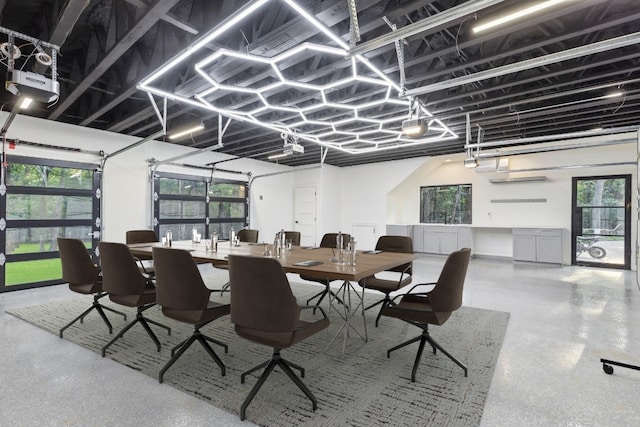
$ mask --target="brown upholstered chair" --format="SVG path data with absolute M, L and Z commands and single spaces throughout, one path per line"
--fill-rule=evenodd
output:
M 159 240 L 154 230 L 144 229 L 139 230 L 130 230 L 126 232 L 126 244 L 150 243 L 154 243 L 159 241 Z M 141 269 L 144 274 L 148 274 L 152 275 L 155 274 L 154 266 L 151 257 L 147 258 L 135 257 L 138 261 Z
M 200 329 L 214 320 L 230 313 L 230 305 L 217 303 L 209 300 L 211 292 L 205 285 L 191 254 L 187 251 L 178 249 L 155 247 L 153 251 L 153 256 L 156 266 L 156 303 L 162 307 L 163 314 L 169 318 L 193 325 L 195 330 L 190 337 L 171 350 L 172 357 L 159 372 L 159 382 L 162 383 L 164 374 L 174 363 L 191 345 L 195 340 L 200 343 L 220 368 L 224 377 L 225 373 L 225 366 L 207 341 L 220 345 L 228 352 L 228 345 L 200 333 Z
M 258 239 L 259 230 L 251 229 L 240 229 L 237 234 L 238 239 L 240 242 L 257 243 Z M 230 287 L 230 281 L 227 281 L 220 290 L 221 295 L 226 291 L 228 291 Z M 228 270 L 228 266 L 224 264 L 214 264 L 214 267 L 219 269 Z
M 299 370 L 304 378 L 304 369 L 282 358 L 280 354 L 281 350 L 289 347 L 311 336 L 324 329 L 329 325 L 329 321 L 321 307 L 322 319 L 311 322 L 300 319 L 301 311 L 313 306 L 298 306 L 282 267 L 276 259 L 269 258 L 228 255 L 230 278 L 233 288 L 231 295 L 231 320 L 235 325 L 235 331 L 239 336 L 251 341 L 272 347 L 273 354 L 271 359 L 241 374 L 242 384 L 247 375 L 266 366 L 266 368 L 241 406 L 240 418 L 244 420 L 247 407 L 275 367 L 279 366 L 312 402 L 314 411 L 317 407 L 317 400 L 303 382 L 296 376 L 291 367 Z
M 323 279 L 302 275 L 300 275 L 301 279 L 316 282 L 325 285 L 325 289 L 313 296 L 306 301 L 308 306 L 314 299 L 319 298 L 316 304 L 318 307 L 324 298 L 329 294 L 335 298 L 339 303 L 343 303 L 341 299 L 330 289 L 330 282 L 333 280 L 327 279 Z M 325 233 L 322 239 L 319 246 L 325 248 L 336 248 L 337 244 L 337 239 L 338 233 Z M 343 233 L 343 246 L 345 249 L 351 238 L 350 234 Z
M 130 230 L 126 232 L 126 243 L 129 244 L 143 243 L 158 242 L 159 240 L 154 230 L 144 229 L 142 230 Z
M 385 298 L 365 308 L 370 309 L 378 305 L 382 305 L 376 318 L 375 325 L 377 327 L 384 308 L 392 302 L 389 294 L 411 283 L 412 277 L 412 263 L 407 263 L 390 269 L 385 271 L 399 273 L 398 279 L 385 279 L 374 276 L 370 276 L 359 281 L 359 284 L 366 289 L 372 289 L 383 293 Z M 386 252 L 413 253 L 413 246 L 411 237 L 401 236 L 382 236 L 378 239 L 375 250 Z
M 133 256 L 126 245 L 121 243 L 99 242 L 99 249 L 103 275 L 103 288 L 109 295 L 110 300 L 118 304 L 137 309 L 136 319 L 127 325 L 102 348 L 102 356 L 106 356 L 106 351 L 113 343 L 124 335 L 135 323 L 140 323 L 156 345 L 158 352 L 162 348 L 156 336 L 149 326 L 151 324 L 164 328 L 170 333 L 170 328 L 143 316 L 144 311 L 154 306 L 156 301 L 156 290 L 150 277 L 143 275 L 139 269 Z
M 100 270 L 93 262 L 83 242 L 79 239 L 63 238 L 58 238 L 57 241 L 59 250 L 62 269 L 62 279 L 68 283 L 69 289 L 80 294 L 93 295 L 93 304 L 82 313 L 62 328 L 60 329 L 59 334 L 61 339 L 63 336 L 63 332 L 78 320 L 82 322 L 84 318 L 90 312 L 95 309 L 106 324 L 111 334 L 112 332 L 112 325 L 103 310 L 107 310 L 124 316 L 126 321 L 126 315 L 109 307 L 100 304 L 99 300 L 108 294 L 102 290 L 102 278 Z
M 423 330 L 421 335 L 387 350 L 387 358 L 391 352 L 418 341 L 420 342 L 411 375 L 411 381 L 415 382 L 416 373 L 426 341 L 430 344 L 435 355 L 437 348 L 464 370 L 465 378 L 467 374 L 467 367 L 440 346 L 430 335 L 428 329 L 429 324 L 436 325 L 441 325 L 445 323 L 454 311 L 462 305 L 462 297 L 465 278 L 470 256 L 470 249 L 466 248 L 454 252 L 449 255 L 436 283 L 427 283 L 414 286 L 407 294 L 399 296 L 402 300 L 396 305 L 384 306 L 382 313 L 386 316 L 398 318 L 418 327 Z M 422 293 L 411 293 L 417 286 L 430 285 L 436 284 L 430 292 Z
M 258 241 L 259 230 L 251 229 L 240 229 L 237 234 L 238 240 L 242 242 L 257 243 Z
M 299 246 L 300 244 L 301 233 L 297 231 L 286 231 L 284 232 L 285 236 L 285 240 L 291 240 L 292 242 L 292 246 Z

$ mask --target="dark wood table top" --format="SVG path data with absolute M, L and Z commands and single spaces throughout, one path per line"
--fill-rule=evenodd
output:
M 369 253 L 365 251 L 357 251 L 356 265 L 340 265 L 334 261 L 334 249 L 328 248 L 314 248 L 294 246 L 291 251 L 285 251 L 281 257 L 276 258 L 282 265 L 285 272 L 301 274 L 312 277 L 325 278 L 349 281 L 356 281 L 393 267 L 413 261 L 417 257 L 413 254 L 391 252 Z M 213 264 L 227 264 L 227 256 L 231 254 L 257 256 L 264 256 L 265 250 L 265 245 L 260 243 L 247 243 L 241 242 L 239 246 L 231 246 L 229 242 L 219 242 L 217 252 L 206 250 L 205 242 L 195 243 L 188 241 L 174 241 L 171 247 L 190 251 L 195 261 L 200 262 L 209 262 Z M 150 257 L 153 246 L 162 247 L 160 242 L 154 243 L 141 243 L 128 245 L 133 255 L 141 257 Z M 306 261 L 318 261 L 322 264 L 306 266 L 297 264 Z

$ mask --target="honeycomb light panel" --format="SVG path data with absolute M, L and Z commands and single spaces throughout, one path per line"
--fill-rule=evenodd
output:
M 238 120 L 251 123 L 282 133 L 294 135 L 300 139 L 353 154 L 407 147 L 449 139 L 454 139 L 458 136 L 438 119 L 434 119 L 424 107 L 420 106 L 421 116 L 428 117 L 429 131 L 421 138 L 408 138 L 403 134 L 401 123 L 407 118 L 411 103 L 402 93 L 401 87 L 362 55 L 348 56 L 349 45 L 292 0 L 260 0 L 252 2 L 210 31 L 201 39 L 140 82 L 138 88 L 151 94 L 202 108 Z M 320 31 L 313 43 L 305 42 L 271 56 L 267 56 L 221 47 L 212 51 L 212 44 L 222 45 L 222 37 L 232 28 L 250 16 L 260 13 L 263 6 L 280 1 Z M 319 57 L 324 67 L 342 72 L 340 79 L 328 81 L 315 81 L 305 75 L 294 78 L 287 69 L 297 56 L 301 60 Z M 200 84 L 189 85 L 198 89 L 191 92 L 164 89 L 155 84 L 163 75 L 172 71 L 179 64 L 191 64 Z M 238 60 L 246 69 L 255 71 L 252 76 L 242 76 L 241 72 L 225 79 L 216 78 L 215 71 L 225 65 L 234 64 Z M 230 96 L 238 102 L 229 102 Z

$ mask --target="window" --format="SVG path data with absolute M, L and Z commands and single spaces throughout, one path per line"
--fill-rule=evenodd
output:
M 154 212 L 154 217 L 157 224 L 156 231 L 160 237 L 165 234 L 167 230 L 172 230 L 173 240 L 186 240 L 191 238 L 194 226 L 202 236 L 208 237 L 215 231 L 223 239 L 228 238 L 229 232 L 232 228 L 238 230 L 245 227 L 248 222 L 248 209 L 247 184 L 243 182 L 220 180 L 211 183 L 204 177 L 159 173 L 156 177 L 155 184 L 156 192 Z
M 471 184 L 462 184 L 458 185 L 428 186 L 420 187 L 420 222 L 425 223 L 448 224 L 471 224 L 472 216 L 472 188 Z
M 99 213 L 100 209 L 99 189 L 101 174 L 94 165 L 31 158 L 11 157 L 3 169 L 7 192 L 0 197 L 0 209 L 2 216 L 0 220 L 7 227 L 0 227 L 0 263 L 2 272 L 1 277 L 0 292 L 60 283 L 62 274 L 57 245 L 57 237 L 80 238 L 92 254 L 95 249 L 100 229 Z
M 248 205 L 247 188 L 246 184 L 242 182 L 222 181 L 217 181 L 209 185 L 209 213 L 210 217 L 209 234 L 215 232 L 224 239 L 228 238 L 231 229 L 238 230 L 244 228 L 248 223 Z

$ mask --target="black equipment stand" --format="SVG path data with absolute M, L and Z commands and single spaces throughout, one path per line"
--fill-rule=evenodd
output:
M 605 373 L 610 375 L 613 374 L 614 370 L 612 366 L 613 365 L 635 370 L 640 370 L 640 366 L 632 365 L 620 362 L 608 360 L 606 359 L 600 359 L 600 362 L 603 363 L 603 369 Z

